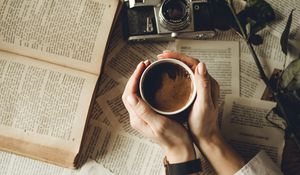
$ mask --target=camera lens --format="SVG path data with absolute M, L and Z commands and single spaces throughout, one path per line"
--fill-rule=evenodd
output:
M 164 4 L 162 8 L 163 8 L 163 13 L 165 18 L 171 20 L 179 20 L 183 18 L 186 12 L 186 5 L 183 1 L 173 0 L 174 1 L 169 1 L 169 2 Z
M 160 21 L 163 26 L 168 29 L 172 31 L 176 31 L 181 30 L 187 26 L 189 24 L 190 20 L 190 9 L 189 2 L 186 0 L 165 0 L 162 5 L 160 11 Z

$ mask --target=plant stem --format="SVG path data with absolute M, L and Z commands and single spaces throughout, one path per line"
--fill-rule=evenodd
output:
M 248 37 L 246 34 L 246 33 L 243 28 L 242 25 L 241 25 L 239 20 L 236 14 L 236 12 L 235 7 L 234 9 L 232 2 L 233 4 L 232 0 L 229 0 L 228 5 L 229 3 L 229 7 L 231 11 L 232 15 L 233 14 L 236 24 L 237 22 L 238 27 L 240 30 L 241 34 L 244 39 L 247 39 Z
M 263 80 L 267 87 L 271 88 L 271 89 L 274 93 L 275 89 L 271 86 L 269 79 L 266 75 L 261 64 L 259 59 L 254 49 L 252 44 L 247 40 L 246 42 L 252 56 L 253 57 L 257 67 L 258 68 L 261 79 Z

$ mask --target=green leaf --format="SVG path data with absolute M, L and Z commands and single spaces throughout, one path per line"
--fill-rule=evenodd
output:
M 282 88 L 286 89 L 290 91 L 292 91 L 300 89 L 300 59 L 297 59 L 290 63 L 290 64 L 284 71 L 282 77 L 281 84 Z
M 249 7 L 253 6 L 259 2 L 257 1 L 262 1 L 260 0 L 246 0 L 247 2 L 247 7 Z
M 256 22 L 251 19 L 252 18 L 247 18 L 246 31 L 247 36 L 250 37 L 252 33 L 252 27 L 255 23 Z
M 288 42 L 288 49 L 289 55 L 293 58 L 299 58 L 300 60 L 300 39 L 289 39 Z
M 286 55 L 287 55 L 288 49 L 288 41 L 291 27 L 292 23 L 292 19 L 294 10 L 293 9 L 290 13 L 290 15 L 289 15 L 287 23 L 281 37 L 280 44 L 281 44 L 282 52 Z

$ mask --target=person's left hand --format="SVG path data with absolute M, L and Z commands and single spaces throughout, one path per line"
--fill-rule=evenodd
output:
M 170 163 L 177 163 L 184 162 L 195 159 L 195 154 L 192 141 L 191 140 L 186 129 L 178 123 L 164 116 L 158 114 L 149 107 L 138 95 L 138 90 L 140 78 L 145 68 L 151 64 L 150 61 L 146 61 L 140 63 L 129 80 L 124 91 L 122 98 L 124 104 L 129 113 L 131 126 L 138 131 L 143 135 L 148 138 L 159 144 L 164 151 L 167 158 Z

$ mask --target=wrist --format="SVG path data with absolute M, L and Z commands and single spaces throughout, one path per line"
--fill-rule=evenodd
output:
M 198 143 L 197 144 L 200 148 L 201 150 L 205 152 L 210 151 L 212 151 L 209 149 L 213 149 L 222 148 L 224 144 L 226 144 L 223 138 L 222 137 L 220 132 L 215 132 L 215 133 L 210 135 L 210 137 L 207 137 L 198 139 Z
M 165 155 L 167 159 L 170 164 L 178 163 L 190 161 L 196 159 L 196 157 L 193 145 L 191 144 L 189 145 L 183 145 L 166 148 L 164 151 L 165 151 Z
M 220 131 L 219 128 L 215 127 L 213 127 L 206 130 L 207 131 L 201 130 L 192 130 L 194 141 L 198 148 L 203 145 L 218 144 L 222 139 L 223 141 L 222 136 Z
M 214 168 L 217 174 L 233 174 L 243 167 L 245 163 L 244 159 L 237 153 L 231 147 L 222 137 L 220 132 L 217 134 L 215 134 L 210 137 L 211 138 L 199 140 L 198 144 L 202 152 L 212 165 Z

